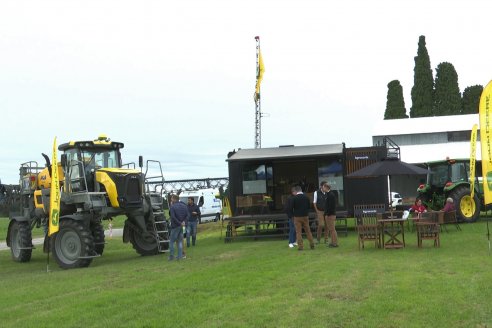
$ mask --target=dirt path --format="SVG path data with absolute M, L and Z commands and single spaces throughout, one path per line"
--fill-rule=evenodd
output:
M 113 229 L 112 234 L 113 237 L 121 237 L 123 232 L 123 229 L 121 228 L 117 228 L 119 229 Z M 38 245 L 42 245 L 44 241 L 44 237 L 40 237 L 42 238 L 33 238 L 32 242 L 34 246 Z M 4 241 L 0 241 L 0 251 L 9 249 Z M 105 236 L 109 236 L 109 230 L 105 230 Z

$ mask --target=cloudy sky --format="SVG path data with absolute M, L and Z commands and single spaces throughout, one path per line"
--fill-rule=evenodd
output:
M 382 1 L 354 0 L 335 1 L 293 0 L 264 0 L 130 1 L 124 0 L 44 1 L 2 0 L 0 4 L 0 74 L 1 148 L 0 177 L 3 183 L 17 183 L 19 163 L 32 160 L 43 163 L 41 152 L 50 153 L 54 135 L 60 143 L 72 140 L 91 140 L 101 133 L 126 144 L 123 150 L 124 162 L 137 161 L 138 155 L 162 161 L 165 178 L 169 180 L 227 176 L 226 154 L 233 149 L 254 147 L 254 92 L 256 65 L 254 36 L 259 35 L 266 70 L 262 86 L 262 111 L 268 116 L 262 119 L 262 146 L 325 144 L 345 142 L 348 147 L 370 146 L 374 126 L 384 115 L 388 81 L 399 79 L 403 87 L 407 112 L 411 106 L 410 91 L 413 84 L 413 70 L 419 35 L 425 35 L 433 70 L 441 62 L 450 61 L 458 71 L 460 89 L 477 84 L 486 85 L 492 77 L 491 45 L 490 41 L 492 2 L 476 0 L 461 1 L 417 0 Z

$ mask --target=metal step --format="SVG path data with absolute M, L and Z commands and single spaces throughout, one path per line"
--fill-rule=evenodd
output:
M 87 259 L 99 257 L 102 255 L 98 254 L 95 254 L 97 255 L 87 256 L 80 256 L 77 258 L 82 259 Z
M 168 223 L 166 221 L 155 221 L 155 224 L 159 224 Z

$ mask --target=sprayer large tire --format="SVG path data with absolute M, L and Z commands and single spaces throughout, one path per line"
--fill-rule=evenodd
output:
M 10 233 L 9 231 L 11 253 L 12 259 L 17 262 L 29 262 L 31 258 L 32 252 L 32 239 L 31 230 L 28 222 L 24 222 L 12 221 L 10 225 Z
M 102 255 L 104 250 L 105 244 L 105 239 L 104 228 L 101 222 L 91 222 L 91 223 L 90 227 L 94 242 L 94 250 L 97 254 Z
M 479 218 L 480 212 L 480 203 L 477 195 L 475 194 L 472 200 L 474 202 L 473 211 L 467 213 L 462 207 L 462 201 L 464 197 L 470 197 L 470 191 L 469 187 L 465 186 L 459 186 L 450 193 L 449 197 L 453 198 L 456 210 L 456 214 L 459 221 L 464 222 L 475 222 Z
M 130 241 L 133 247 L 137 253 L 143 256 L 155 255 L 158 254 L 158 250 L 157 243 L 156 239 L 154 235 L 150 233 L 144 233 L 144 236 L 130 227 L 129 233 Z M 147 223 L 147 231 L 153 231 L 152 223 Z
M 95 256 L 93 237 L 89 228 L 88 228 L 81 222 L 69 219 L 60 220 L 60 227 L 58 232 L 53 237 L 51 244 L 53 256 L 60 267 L 64 269 L 83 267 L 89 266 L 92 261 L 92 257 L 89 256 Z

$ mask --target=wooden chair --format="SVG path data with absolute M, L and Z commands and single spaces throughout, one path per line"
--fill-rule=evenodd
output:
M 423 245 L 423 240 L 434 240 L 434 247 L 440 247 L 440 226 L 438 220 L 437 213 L 433 212 L 420 213 L 421 217 L 419 221 L 415 223 L 417 234 L 418 246 L 420 249 Z
M 381 247 L 381 230 L 378 221 L 377 217 L 374 212 L 369 214 L 361 214 L 360 216 L 356 216 L 356 228 L 358 240 L 359 251 L 361 248 L 365 248 L 364 241 L 374 241 L 376 249 Z
M 385 204 L 363 204 L 361 205 L 354 205 L 354 213 L 356 225 L 356 229 L 358 237 L 359 250 L 364 247 L 364 242 L 367 240 L 374 241 L 377 248 L 381 248 L 381 235 L 380 224 L 379 226 L 377 215 L 385 211 Z
M 461 231 L 461 227 L 459 225 L 456 214 L 456 211 L 452 211 L 448 212 L 444 212 L 442 225 L 443 225 L 446 232 L 448 232 L 447 229 L 446 225 L 449 224 L 454 224 L 457 230 Z

